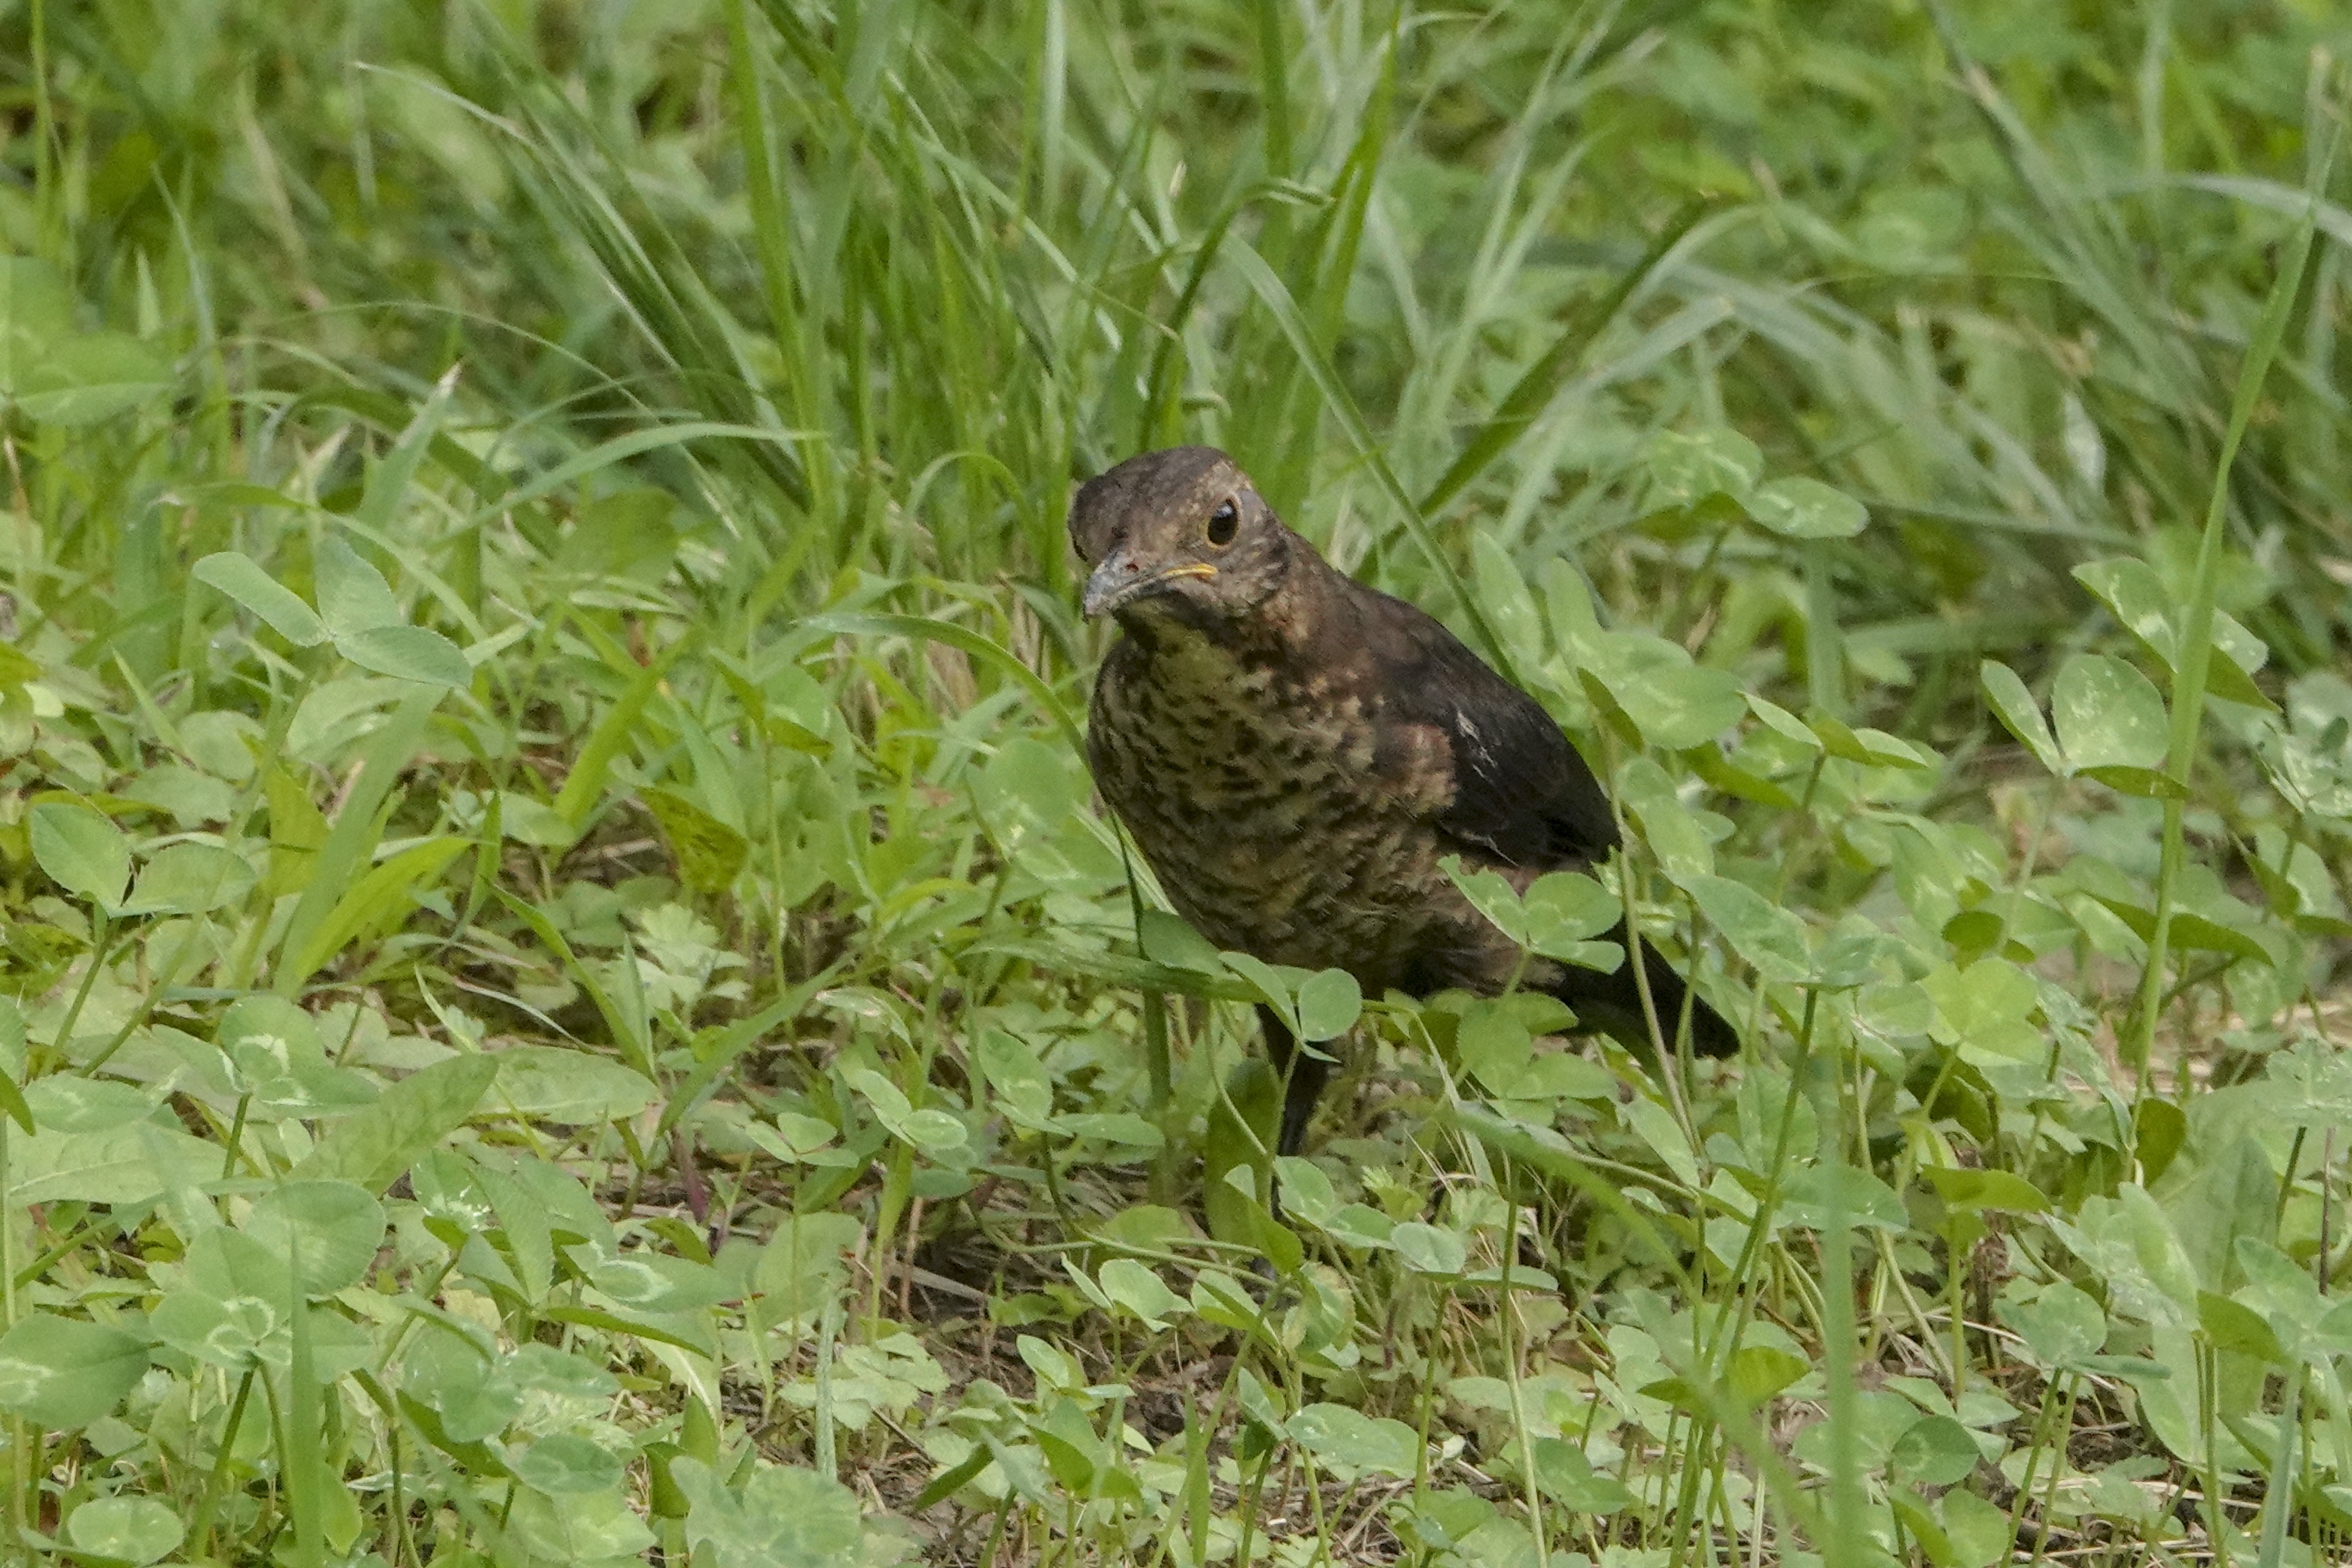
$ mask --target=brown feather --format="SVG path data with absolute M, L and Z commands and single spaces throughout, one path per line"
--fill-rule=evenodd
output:
M 1133 458 L 1079 489 L 1069 534 L 1090 569 L 1088 612 L 1115 614 L 1125 633 L 1102 665 L 1090 710 L 1088 752 L 1097 781 L 1181 914 L 1213 943 L 1276 963 L 1348 970 L 1370 995 L 1394 988 L 1418 996 L 1457 986 L 1492 994 L 1512 981 L 1558 994 L 1588 1023 L 1645 1047 L 1649 1037 L 1631 969 L 1606 975 L 1526 956 L 1461 895 L 1440 864 L 1457 854 L 1467 869 L 1495 868 L 1523 888 L 1543 872 L 1593 867 L 1619 842 L 1606 797 L 1590 767 L 1544 710 L 1415 606 L 1349 580 L 1275 516 L 1232 459 L 1210 447 L 1185 447 Z M 1645 948 L 1644 974 L 1664 1030 L 1675 1031 L 1686 989 L 1670 965 Z M 1736 1051 L 1738 1037 L 1706 1001 L 1692 997 L 1694 1045 L 1705 1055 Z M 1292 1100 L 1310 1102 L 1321 1070 L 1307 1058 L 1294 1073 Z M 1286 1152 L 1303 1131 L 1306 1103 L 1293 1103 L 1283 1128 Z M 1269 1044 L 1286 1060 L 1293 1047 L 1268 1014 Z

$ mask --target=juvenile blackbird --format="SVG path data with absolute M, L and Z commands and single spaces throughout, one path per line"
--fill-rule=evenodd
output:
M 1126 635 L 1109 650 L 1093 693 L 1087 751 L 1095 777 L 1180 912 L 1211 942 L 1276 963 L 1346 970 L 1374 997 L 1391 988 L 1420 997 L 1452 986 L 1494 994 L 1511 982 L 1559 996 L 1586 1027 L 1604 1029 L 1647 1053 L 1650 1038 L 1630 964 L 1606 974 L 1526 955 L 1460 894 L 1439 863 L 1457 854 L 1465 870 L 1496 869 L 1522 889 L 1545 871 L 1591 868 L 1619 843 L 1609 804 L 1592 772 L 1548 714 L 1419 608 L 1345 577 L 1278 519 L 1230 457 L 1213 447 L 1187 447 L 1138 455 L 1082 485 L 1067 521 L 1075 550 L 1091 568 L 1082 605 L 1087 617 L 1115 615 Z M 1272 1059 L 1288 1077 L 1278 1152 L 1296 1152 L 1327 1071 L 1268 1008 L 1259 1008 Z M 1686 1001 L 1684 981 L 1646 945 L 1643 956 L 1652 1001 L 1670 1041 Z M 1738 1036 L 1706 1001 L 1690 997 L 1693 1046 L 1709 1057 L 1736 1053 Z

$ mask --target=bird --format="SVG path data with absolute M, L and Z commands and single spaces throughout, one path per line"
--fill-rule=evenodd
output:
M 1453 987 L 1492 996 L 1516 984 L 1559 997 L 1579 1021 L 1655 1056 L 1631 965 L 1606 973 L 1530 955 L 1476 910 L 1444 868 L 1498 871 L 1520 891 L 1547 871 L 1591 869 L 1619 846 L 1617 826 L 1596 774 L 1550 715 L 1419 607 L 1349 578 L 1282 521 L 1232 457 L 1213 447 L 1185 446 L 1133 456 L 1077 487 L 1067 516 L 1069 541 L 1087 569 L 1082 614 L 1118 623 L 1090 699 L 1087 750 L 1095 782 L 1180 915 L 1214 945 L 1275 964 L 1347 971 L 1370 997 L 1394 990 L 1420 999 Z M 1280 1013 L 1259 1005 L 1269 1060 L 1286 1084 L 1276 1153 L 1298 1153 L 1330 1064 L 1298 1046 Z M 1669 1041 L 1687 1003 L 1693 1049 L 1712 1058 L 1736 1054 L 1738 1035 L 1646 943 L 1643 966 L 1654 1011 Z M 1622 921 L 1606 940 L 1626 943 Z

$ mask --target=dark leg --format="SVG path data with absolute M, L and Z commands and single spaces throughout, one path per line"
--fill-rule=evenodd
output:
M 1293 1156 L 1299 1152 L 1315 1103 L 1328 1076 L 1329 1062 L 1300 1049 L 1291 1031 L 1272 1008 L 1261 1004 L 1257 1007 L 1270 1062 L 1285 1083 L 1283 1113 L 1275 1153 Z

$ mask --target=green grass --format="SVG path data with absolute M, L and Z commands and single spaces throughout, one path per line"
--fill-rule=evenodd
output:
M 96 1562 L 831 1563 L 2330 1563 L 2352 1542 L 2343 963 L 2352 814 L 2343 174 L 2339 6 L 1696 4 L 1408 10 L 1370 4 L 325 6 L 27 4 L 0 16 L 0 1528 L 15 1554 Z M 1350 570 L 1439 614 L 1545 701 L 1612 778 L 1633 848 L 1602 879 L 1742 1022 L 1748 1051 L 1654 1082 L 1527 1000 L 1409 1002 L 1220 959 L 1162 915 L 1091 801 L 1077 736 L 1102 629 L 1080 622 L 1062 524 L 1072 484 L 1134 450 L 1186 439 L 1226 445 L 1286 517 Z M 1341 1081 L 1267 1215 L 1248 1007 L 1268 994 L 1349 1039 Z

